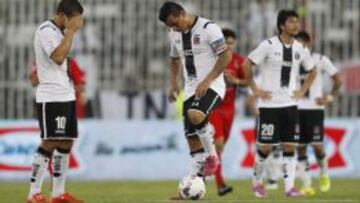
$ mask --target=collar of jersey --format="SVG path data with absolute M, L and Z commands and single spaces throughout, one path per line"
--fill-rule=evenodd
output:
M 187 33 L 192 30 L 192 29 L 196 24 L 198 20 L 199 17 L 198 16 L 194 16 L 195 18 L 193 23 L 189 29 L 190 30 L 188 30 L 183 33 Z
M 62 34 L 64 35 L 64 33 L 56 24 L 52 19 L 48 20 L 58 29 L 59 29 Z
M 286 48 L 292 47 L 293 43 L 294 43 L 294 38 L 291 44 L 287 44 L 283 43 L 283 42 L 280 37 L 280 35 L 277 35 L 278 39 L 282 45 L 286 47 Z M 289 46 L 290 47 L 288 47 L 288 46 Z

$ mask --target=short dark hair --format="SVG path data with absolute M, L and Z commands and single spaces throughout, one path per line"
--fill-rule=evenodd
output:
M 296 35 L 295 36 L 296 39 L 300 39 L 306 42 L 310 42 L 311 41 L 311 37 L 310 36 L 306 31 L 301 31 Z
M 298 13 L 294 10 L 280 10 L 277 17 L 277 27 L 280 34 L 281 32 L 281 26 L 285 24 L 285 22 L 289 19 L 287 18 L 294 17 L 299 18 L 299 17 Z
M 169 2 L 165 2 L 161 7 L 159 13 L 159 20 L 163 22 L 164 23 L 166 22 L 167 18 L 171 15 L 175 16 L 179 16 L 184 10 L 184 8 L 180 5 L 174 2 L 167 1 Z
M 82 6 L 78 0 L 61 0 L 57 7 L 56 12 L 57 13 L 63 13 L 68 17 L 73 15 L 77 12 L 81 14 L 83 13 L 83 8 Z
M 235 39 L 237 38 L 235 31 L 231 29 L 227 28 L 223 28 L 222 31 L 223 34 L 225 38 L 231 37 Z

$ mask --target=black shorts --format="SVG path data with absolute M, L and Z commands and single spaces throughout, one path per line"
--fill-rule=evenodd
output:
M 324 138 L 324 110 L 299 110 L 299 114 L 300 134 L 300 144 L 318 143 L 322 143 Z
M 298 111 L 296 106 L 290 106 L 292 107 L 270 108 L 259 108 L 259 112 L 260 112 L 257 129 L 257 142 L 260 144 L 270 144 L 289 143 L 293 143 L 297 144 L 299 141 Z
M 75 101 L 71 101 L 67 102 L 57 102 L 37 103 L 37 111 L 40 129 L 41 129 L 41 139 L 52 139 L 57 140 L 55 139 L 64 140 L 73 139 L 77 138 L 77 127 L 76 110 L 76 106 Z
M 209 113 L 217 107 L 222 101 L 221 97 L 213 90 L 209 88 L 205 95 L 200 98 L 195 98 L 195 96 L 190 97 L 190 98 L 185 101 L 184 100 L 183 108 L 184 126 L 185 136 L 192 136 L 196 134 L 195 128 L 194 128 L 187 115 L 188 110 L 192 109 L 195 110 L 202 112 L 206 117 L 207 120 Z

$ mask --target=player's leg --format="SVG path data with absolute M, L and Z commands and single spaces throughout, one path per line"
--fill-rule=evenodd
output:
M 55 147 L 54 143 L 44 140 L 46 137 L 49 131 L 47 124 L 47 120 L 46 103 L 38 103 L 36 107 L 39 122 L 39 126 L 41 131 L 41 135 L 42 141 L 38 149 L 33 158 L 32 165 L 32 171 L 30 181 L 30 188 L 27 200 L 28 203 L 47 203 L 47 199 L 42 193 L 42 186 L 44 177 L 47 170 L 47 167 L 52 154 Z
M 277 130 L 278 128 L 276 110 L 267 108 L 260 108 L 259 110 L 260 114 L 257 123 L 257 129 L 256 127 L 257 135 L 257 152 L 255 156 L 255 161 L 252 185 L 255 196 L 262 198 L 266 197 L 266 192 L 263 183 L 263 178 L 265 171 L 266 161 L 271 152 L 273 144 L 278 144 L 279 139 Z
M 281 129 L 280 131 L 281 135 L 281 139 L 283 150 L 283 170 L 284 174 L 285 194 L 288 196 L 301 196 L 302 194 L 295 189 L 295 180 L 297 160 L 296 159 L 295 154 L 299 138 L 298 114 L 297 107 L 293 106 L 293 107 L 282 108 L 280 112 L 281 116 L 280 115 Z
M 75 101 L 68 101 L 70 102 L 65 102 L 49 103 L 48 116 L 49 114 L 50 121 L 47 123 L 52 130 L 49 139 L 50 140 L 56 143 L 53 153 L 52 160 L 53 171 L 52 172 L 52 193 L 50 203 L 61 203 L 59 202 L 80 203 L 84 201 L 79 200 L 65 191 L 66 179 L 68 169 L 69 165 L 69 161 L 70 153 L 73 145 L 73 141 L 78 137 L 77 130 L 76 107 Z
M 272 147 L 272 151 L 267 160 L 266 165 L 266 171 L 267 183 L 265 187 L 268 190 L 274 190 L 278 189 L 278 182 L 282 172 L 282 165 L 281 167 L 282 159 L 282 150 L 280 146 L 281 145 L 277 145 Z
M 310 124 L 309 120 L 311 120 L 311 112 L 310 115 L 308 110 L 299 110 L 299 118 L 300 136 L 299 145 L 297 149 L 298 157 L 297 172 L 300 179 L 302 183 L 301 192 L 307 195 L 312 196 L 310 195 L 315 195 L 315 191 L 312 186 L 312 183 L 309 163 L 307 153 L 307 147 L 310 142 L 311 143 L 313 130 L 311 125 Z
M 187 113 L 188 118 L 200 139 L 205 151 L 208 155 L 205 162 L 204 175 L 206 176 L 214 174 L 218 166 L 219 161 L 213 139 L 214 129 L 212 125 L 208 121 L 208 115 L 216 106 L 220 104 L 221 100 L 220 96 L 216 92 L 211 89 L 209 89 L 203 97 L 199 98 L 195 98 L 193 102 Z
M 324 137 L 324 111 L 322 110 L 315 110 L 314 113 L 313 119 L 314 125 L 314 134 L 312 142 L 312 145 L 314 150 L 318 165 L 320 166 L 320 189 L 322 192 L 326 192 L 330 190 L 331 185 L 329 176 L 328 171 L 328 162 L 324 148 L 324 143 L 323 145 Z

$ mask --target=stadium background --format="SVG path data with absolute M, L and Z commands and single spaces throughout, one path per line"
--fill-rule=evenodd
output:
M 85 10 L 85 27 L 76 37 L 71 55 L 77 59 L 86 76 L 87 116 L 80 120 L 80 138 L 72 156 L 70 178 L 81 181 L 86 180 L 157 180 L 172 179 L 176 180 L 186 173 L 187 148 L 182 135 L 182 127 L 177 115 L 175 106 L 166 102 L 166 93 L 168 85 L 168 44 L 166 30 L 157 19 L 158 7 L 165 1 L 157 0 L 83 0 Z M 275 28 L 277 10 L 281 8 L 295 8 L 300 14 L 302 27 L 307 29 L 315 39 L 314 50 L 329 56 L 340 70 L 344 81 L 340 95 L 326 111 L 327 116 L 326 149 L 331 157 L 330 174 L 346 181 L 360 177 L 359 139 L 360 127 L 360 31 L 360 0 L 279 0 L 259 1 L 237 0 L 186 0 L 180 1 L 186 9 L 199 15 L 216 21 L 219 25 L 237 30 L 238 38 L 237 51 L 245 56 L 261 40 L 272 35 Z M 33 114 L 34 89 L 29 82 L 29 71 L 34 62 L 33 35 L 38 25 L 53 14 L 56 4 L 54 0 L 0 0 L 0 181 L 27 181 L 31 157 L 39 142 L 37 124 Z M 254 145 L 253 134 L 253 120 L 244 107 L 245 90 L 239 90 L 236 119 L 229 144 L 225 151 L 224 175 L 233 179 L 248 179 L 251 175 Z M 326 80 L 325 91 L 329 91 L 330 81 Z M 312 166 L 316 175 L 316 165 Z

